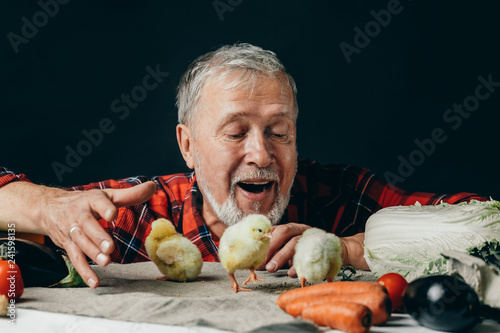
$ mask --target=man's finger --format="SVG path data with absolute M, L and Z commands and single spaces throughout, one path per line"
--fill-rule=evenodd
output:
M 114 250 L 113 241 L 109 235 L 102 227 L 96 219 L 94 215 L 79 216 L 79 226 L 82 227 L 85 233 L 103 253 L 109 254 Z M 93 212 L 102 217 L 108 221 L 111 221 L 115 218 L 118 210 L 104 193 L 99 199 L 95 200 L 90 203 Z M 114 218 L 108 218 L 111 216 Z
M 151 181 L 129 188 L 123 189 L 103 189 L 104 192 L 107 193 L 111 201 L 117 207 L 121 207 L 133 205 L 140 204 L 148 200 L 152 197 L 156 190 L 156 184 Z
M 286 243 L 288 240 L 296 235 L 296 228 L 293 223 L 288 223 L 290 224 L 280 225 L 274 227 L 271 234 L 272 236 L 270 245 L 268 249 L 268 253 L 273 253 L 280 249 L 282 245 Z
M 78 226 L 71 234 L 71 240 L 78 245 L 81 250 L 91 259 L 98 264 L 105 267 L 109 262 L 109 255 L 113 250 L 113 242 L 110 236 L 103 229 L 97 221 L 90 214 L 85 217 L 87 218 L 81 217 Z
M 275 254 L 267 264 L 265 267 L 268 272 L 274 272 L 284 266 L 288 261 L 292 259 L 295 252 L 295 246 L 298 241 L 298 237 L 293 237 L 289 242 L 284 245 L 282 249 Z
M 104 219 L 109 222 L 115 219 L 117 215 L 118 209 L 115 205 L 111 200 L 107 192 L 103 191 L 99 191 L 97 196 L 92 197 L 90 204 L 92 211 L 96 213 L 95 215 Z
M 101 266 L 106 266 L 109 262 L 109 256 L 102 253 L 100 249 L 92 242 L 82 230 L 81 228 L 77 228 L 72 234 L 72 240 L 88 257 Z
M 270 245 L 267 251 L 266 258 L 263 265 L 259 266 L 258 270 L 259 269 L 263 269 L 264 267 L 281 247 L 292 238 L 303 233 L 306 229 L 311 227 L 302 224 L 294 223 L 287 223 L 289 224 L 279 225 L 274 227 L 272 231 L 272 236 Z
M 99 283 L 99 279 L 95 273 L 90 267 L 87 261 L 85 256 L 74 242 L 68 242 L 65 248 L 69 258 L 74 267 L 80 275 L 81 277 L 90 288 L 96 288 Z

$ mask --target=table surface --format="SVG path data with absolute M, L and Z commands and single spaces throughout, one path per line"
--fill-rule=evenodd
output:
M 16 305 L 15 313 L 16 317 L 15 325 L 11 325 L 8 318 L 0 318 L 0 332 L 39 332 L 43 333 L 82 332 L 132 332 L 136 333 L 179 332 L 217 333 L 232 331 L 260 333 L 269 332 L 338 332 L 321 328 L 289 316 L 276 306 L 275 302 L 278 294 L 284 290 L 300 286 L 299 280 L 286 277 L 286 272 L 276 273 L 258 272 L 259 276 L 264 278 L 266 282 L 248 286 L 254 290 L 249 293 L 234 293 L 230 287 L 229 278 L 219 263 L 205 263 L 198 281 L 190 283 L 182 283 L 154 280 L 160 274 L 152 262 L 126 265 L 113 264 L 105 268 L 97 267 L 93 268 L 101 279 L 101 286 L 96 289 L 84 288 L 26 288 L 25 292 Z M 406 314 L 393 314 L 388 322 L 381 326 L 371 328 L 370 332 L 388 333 L 397 332 L 437 332 L 420 326 Z M 500 332 L 500 325 L 491 321 L 486 321 L 475 326 L 471 332 Z M 370 272 L 360 272 L 356 279 L 374 279 Z M 238 271 L 236 275 L 238 279 L 245 279 L 249 272 Z

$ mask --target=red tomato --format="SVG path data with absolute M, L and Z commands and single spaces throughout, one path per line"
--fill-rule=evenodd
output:
M 385 286 L 387 290 L 392 303 L 392 308 L 393 312 L 403 310 L 403 298 L 408 282 L 404 277 L 397 273 L 387 273 L 382 276 L 378 279 L 378 283 L 379 283 Z
M 8 260 L 0 260 L 0 294 L 4 295 L 9 299 L 18 299 L 22 294 L 24 290 L 24 285 L 18 265 Z

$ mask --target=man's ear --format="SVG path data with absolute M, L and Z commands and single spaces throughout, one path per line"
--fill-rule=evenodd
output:
M 194 169 L 194 159 L 193 150 L 194 148 L 192 144 L 192 138 L 191 131 L 189 127 L 183 124 L 178 124 L 176 128 L 176 132 L 178 144 L 181 152 L 188 168 Z

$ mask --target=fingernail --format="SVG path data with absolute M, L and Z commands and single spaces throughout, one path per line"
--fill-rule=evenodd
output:
M 101 253 L 97 255 L 96 260 L 97 263 L 102 266 L 106 265 L 108 260 L 108 256 L 102 253 Z
M 105 218 L 107 221 L 111 221 L 113 216 L 114 209 L 112 208 L 108 208 L 105 213 Z
M 89 278 L 87 281 L 87 285 L 91 288 L 95 288 L 97 287 L 97 283 L 96 280 L 92 279 L 94 278 Z
M 111 246 L 111 243 L 109 241 L 105 240 L 103 240 L 101 244 L 101 251 L 105 253 L 107 253 Z
M 266 270 L 270 272 L 274 272 L 276 270 L 277 266 L 277 262 L 273 260 L 271 260 L 266 266 Z

